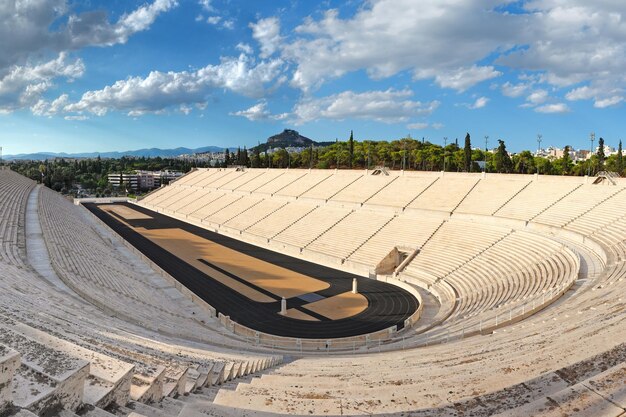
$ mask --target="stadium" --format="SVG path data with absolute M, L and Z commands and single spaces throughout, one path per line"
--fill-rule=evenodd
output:
M 10 170 L 0 168 L 0 416 L 262 416 L 279 415 L 515 416 L 624 416 L 626 412 L 626 182 L 607 173 L 592 177 L 369 170 L 332 170 L 213 168 L 197 169 L 139 199 L 95 199 L 74 202 Z

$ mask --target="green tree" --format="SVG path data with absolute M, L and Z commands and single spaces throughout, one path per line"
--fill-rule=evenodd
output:
M 598 149 L 597 153 L 598 161 L 598 170 L 603 170 L 604 168 L 605 157 L 604 146 L 604 140 L 601 136 L 598 142 Z
M 621 175 L 624 169 L 623 162 L 622 146 L 622 142 L 620 139 L 618 147 L 617 160 L 616 167 L 617 165 L 617 172 Z
M 526 150 L 516 155 L 513 159 L 514 167 L 514 172 L 522 174 L 530 174 L 536 172 L 536 168 L 535 159 L 530 151 Z
M 498 141 L 499 145 L 494 156 L 493 161 L 494 168 L 496 172 L 501 173 L 510 173 L 512 169 L 512 161 L 506 149 L 505 141 L 499 139 Z
M 352 129 L 350 133 L 349 144 L 349 168 L 353 168 L 354 148 L 354 142 L 353 133 Z
M 470 172 L 472 167 L 472 155 L 471 142 L 470 135 L 468 132 L 465 137 L 464 152 L 464 166 L 465 172 Z
M 572 168 L 572 161 L 570 155 L 570 146 L 566 145 L 563 150 L 563 154 L 560 160 L 561 171 L 562 175 L 566 175 L 570 173 Z
M 227 166 L 231 165 L 231 160 L 229 150 L 227 147 L 224 152 L 224 167 L 229 167 Z

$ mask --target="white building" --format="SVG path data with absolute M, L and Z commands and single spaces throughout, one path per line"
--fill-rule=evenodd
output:
M 149 190 L 157 188 L 178 178 L 184 174 L 182 172 L 165 170 L 167 171 L 143 171 L 139 170 L 132 173 L 114 173 L 108 174 L 108 182 L 114 187 L 118 188 L 124 185 L 124 188 L 137 191 L 140 190 Z

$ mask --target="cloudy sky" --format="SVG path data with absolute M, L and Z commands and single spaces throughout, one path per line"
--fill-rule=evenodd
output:
M 293 128 L 316 140 L 346 139 L 352 128 L 357 139 L 393 139 L 409 135 L 441 144 L 443 137 L 460 138 L 469 130 L 478 146 L 488 134 L 492 143 L 503 137 L 511 150 L 535 149 L 537 133 L 543 134 L 543 145 L 589 147 L 588 135 L 592 130 L 612 145 L 626 136 L 624 96 L 626 85 L 626 3 L 622 0 L 536 0 L 526 1 L 470 0 L 355 0 L 334 1 L 282 0 L 270 1 L 236 0 L 7 0 L 0 3 L 0 144 L 6 154 L 39 151 L 109 151 L 149 147 L 250 146 L 285 128 Z

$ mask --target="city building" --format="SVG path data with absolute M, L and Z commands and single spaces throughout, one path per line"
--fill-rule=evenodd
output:
M 127 189 L 136 191 L 143 190 L 149 190 L 157 188 L 164 184 L 167 184 L 183 175 L 183 172 L 165 170 L 167 171 L 143 171 L 139 170 L 132 173 L 114 173 L 108 174 L 108 181 L 113 187 L 120 188 L 123 186 Z

